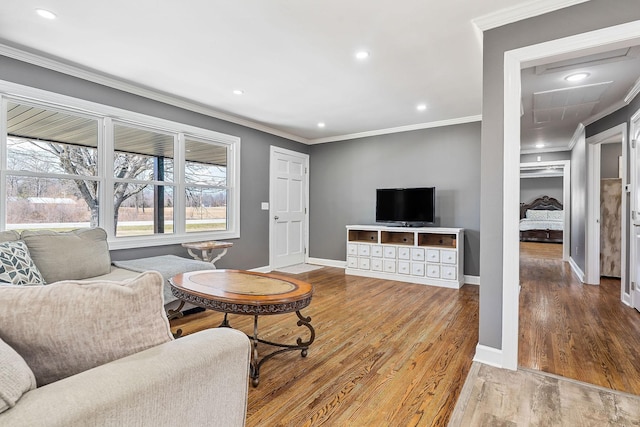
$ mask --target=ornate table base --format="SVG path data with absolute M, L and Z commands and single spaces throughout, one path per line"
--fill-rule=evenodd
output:
M 309 347 L 313 342 L 315 338 L 315 331 L 311 324 L 311 318 L 303 316 L 300 311 L 296 311 L 296 314 L 299 319 L 296 325 L 307 327 L 310 333 L 309 339 L 305 342 L 300 336 L 296 340 L 296 344 L 286 344 L 269 341 L 259 338 L 258 333 L 258 315 L 254 315 L 254 320 L 253 335 L 246 334 L 252 342 L 252 350 L 250 372 L 253 387 L 258 387 L 260 374 L 259 375 L 260 368 L 264 362 L 279 354 L 290 351 L 301 350 L 301 357 L 307 357 Z M 258 343 L 281 348 L 260 358 L 258 350 Z M 224 319 L 218 327 L 232 327 L 228 321 L 226 312 Z
M 250 369 L 250 376 L 254 387 L 258 386 L 262 364 L 275 356 L 284 352 L 300 350 L 302 358 L 307 356 L 309 347 L 315 340 L 315 331 L 311 324 L 311 318 L 303 316 L 300 311 L 309 305 L 312 297 L 312 286 L 305 282 L 286 277 L 252 272 L 232 270 L 214 270 L 185 273 L 178 275 L 170 280 L 173 294 L 180 299 L 201 307 L 226 313 L 220 327 L 231 327 L 228 320 L 228 314 L 254 315 L 253 334 L 248 336 L 252 343 L 252 351 Z M 309 339 L 305 341 L 302 337 L 298 337 L 295 344 L 276 343 L 259 338 L 258 329 L 258 316 L 291 313 L 295 312 L 298 318 L 297 326 L 307 328 L 310 333 Z M 261 357 L 258 351 L 258 343 L 279 348 Z M 176 336 L 180 335 L 182 331 L 178 330 Z

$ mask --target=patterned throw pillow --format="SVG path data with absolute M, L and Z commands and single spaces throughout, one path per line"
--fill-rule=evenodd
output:
M 29 251 L 26 245 L 23 241 L 10 241 L 8 242 L 0 243 L 0 282 L 8 283 L 16 285 L 33 284 L 46 284 L 40 272 L 30 257 Z

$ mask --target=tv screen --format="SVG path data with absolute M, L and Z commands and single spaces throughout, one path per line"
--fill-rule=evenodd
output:
M 434 224 L 435 215 L 435 187 L 426 187 L 422 188 L 384 189 L 377 189 L 376 194 L 376 222 L 394 222 L 406 225 Z

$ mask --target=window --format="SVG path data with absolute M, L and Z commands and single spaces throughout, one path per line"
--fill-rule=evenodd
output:
M 112 248 L 120 248 L 169 244 L 190 241 L 239 237 L 239 138 L 207 130 L 43 92 L 37 91 L 42 98 L 54 98 L 39 101 L 3 96 L 0 148 L 0 198 L 7 202 L 0 205 L 0 230 L 36 228 L 62 230 L 88 226 L 100 226 L 107 230 Z
M 6 202 L 5 227 L 9 229 L 39 228 L 58 229 L 69 229 L 84 225 L 98 226 L 99 187 L 100 183 L 97 169 L 98 119 L 80 116 L 24 103 L 7 102 L 6 146 L 7 170 L 5 177 L 5 194 L 3 198 Z
M 173 199 L 174 191 L 173 180 L 175 135 L 114 122 L 113 178 L 114 226 L 116 236 L 128 236 L 173 233 Z
M 227 152 L 226 147 L 206 141 L 198 140 L 189 136 L 185 141 L 186 152 L 185 157 L 185 187 L 186 209 L 186 232 L 210 231 L 224 229 L 227 225 L 227 203 L 228 197 L 227 170 Z

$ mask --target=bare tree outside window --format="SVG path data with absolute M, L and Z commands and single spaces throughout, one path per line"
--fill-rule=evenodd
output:
M 98 165 L 97 152 L 96 148 L 37 140 L 10 138 L 10 170 L 32 171 L 43 173 L 60 173 L 74 176 L 93 177 L 98 175 Z M 98 180 L 70 178 L 56 185 L 52 184 L 46 185 L 42 184 L 50 180 L 37 178 L 25 179 L 24 177 L 10 176 L 8 193 L 18 202 L 21 197 L 46 197 L 58 202 L 69 196 L 84 200 L 90 213 L 89 224 L 93 227 L 98 226 L 99 210 Z M 147 156 L 125 153 L 118 156 L 118 160 L 116 177 L 125 179 L 136 178 L 148 171 L 150 160 Z M 146 186 L 132 186 L 125 182 L 116 183 L 114 194 L 114 227 L 117 227 L 119 208 L 123 202 L 143 191 Z M 57 218 L 59 219 L 40 217 L 41 222 L 75 222 L 84 220 L 77 217 Z

